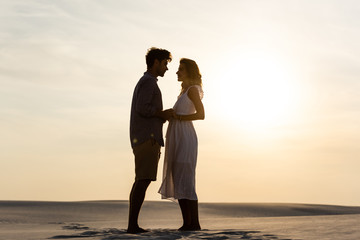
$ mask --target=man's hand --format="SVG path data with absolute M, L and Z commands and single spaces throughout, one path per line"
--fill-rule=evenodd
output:
M 161 118 L 165 121 L 170 119 L 174 117 L 175 115 L 175 113 L 173 109 L 166 109 L 168 110 L 160 111 L 155 115 Z
M 175 116 L 175 112 L 174 109 L 168 109 L 163 111 L 164 116 L 163 118 L 164 120 L 168 120 L 174 117 Z

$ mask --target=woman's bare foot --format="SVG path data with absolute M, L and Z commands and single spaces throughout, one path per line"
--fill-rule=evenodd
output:
M 148 232 L 149 231 L 139 227 L 134 227 L 136 228 L 129 228 L 127 229 L 127 233 L 135 234 Z
M 201 230 L 201 227 L 198 225 L 194 226 L 190 225 L 184 225 L 177 230 L 179 231 L 197 231 Z
M 184 225 L 182 226 L 177 230 L 180 231 L 189 231 L 187 230 L 191 227 L 189 226 Z

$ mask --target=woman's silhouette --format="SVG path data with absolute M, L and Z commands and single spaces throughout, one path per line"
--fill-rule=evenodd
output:
M 205 116 L 204 112 L 204 108 L 201 100 L 203 96 L 201 75 L 198 67 L 195 61 L 189 59 L 183 58 L 180 62 L 179 68 L 177 72 L 178 81 L 182 82 L 182 89 L 177 101 L 174 106 L 175 118 L 170 120 L 166 135 L 165 154 L 164 162 L 163 181 L 159 191 L 163 198 L 170 199 L 177 199 L 180 206 L 183 218 L 183 226 L 178 230 L 186 231 L 201 230 L 199 222 L 198 211 L 198 200 L 195 188 L 195 171 L 197 159 L 197 150 L 198 146 L 197 137 L 192 121 L 195 120 L 203 120 Z

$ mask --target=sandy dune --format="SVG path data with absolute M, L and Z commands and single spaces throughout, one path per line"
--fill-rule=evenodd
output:
M 181 216 L 177 204 L 165 201 L 154 202 L 150 201 L 145 202 L 140 218 L 140 225 L 150 231 L 147 233 L 136 235 L 126 233 L 128 206 L 127 201 L 66 202 L 0 201 L 0 240 L 37 239 L 99 239 L 103 240 L 116 239 L 261 239 L 360 239 L 359 223 L 360 219 L 360 207 L 355 207 L 324 205 L 252 203 L 200 203 L 199 207 L 201 222 L 203 230 L 195 232 L 179 232 L 175 230 L 181 225 Z

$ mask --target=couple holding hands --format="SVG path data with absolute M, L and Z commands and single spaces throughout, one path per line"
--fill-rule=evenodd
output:
M 135 158 L 135 180 L 130 195 L 128 233 L 141 233 L 147 231 L 139 227 L 138 222 L 139 213 L 144 200 L 146 191 L 150 183 L 156 179 L 161 146 L 165 146 L 165 151 L 162 183 L 159 191 L 163 199 L 169 199 L 177 201 L 180 207 L 183 219 L 183 226 L 178 229 L 182 231 L 193 231 L 201 229 L 198 214 L 198 200 L 195 188 L 195 171 L 197 159 L 197 151 L 198 145 L 196 133 L 192 121 L 196 120 L 203 120 L 205 116 L 201 100 L 203 96 L 201 75 L 196 62 L 190 59 L 182 58 L 177 73 L 178 81 L 182 82 L 180 95 L 172 109 L 163 110 L 161 91 L 157 85 L 158 77 L 163 77 L 167 69 L 167 65 L 172 59 L 171 53 L 165 49 L 151 48 L 146 55 L 147 70 L 138 82 L 134 90 L 131 107 L 130 128 L 130 136 L 131 144 Z M 166 142 L 164 143 L 162 128 L 165 121 L 169 121 L 166 136 Z

